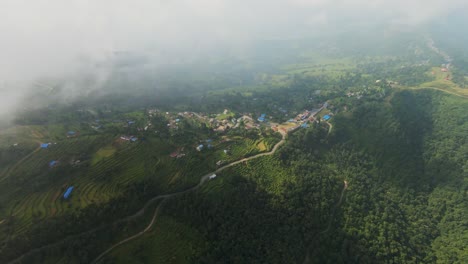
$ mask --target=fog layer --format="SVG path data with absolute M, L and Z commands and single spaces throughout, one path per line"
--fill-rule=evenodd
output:
M 454 10 L 462 10 L 467 7 L 466 0 L 449 0 L 445 1 L 425 0 L 402 1 L 366 0 L 248 0 L 152 0 L 102 0 L 98 1 L 84 0 L 2 0 L 0 4 L 0 30 L 2 37 L 0 44 L 0 112 L 4 113 L 11 109 L 25 92 L 38 86 L 33 84 L 44 78 L 74 79 L 83 74 L 96 74 L 94 86 L 98 87 L 109 73 L 102 66 L 97 70 L 96 65 L 114 64 L 116 52 L 133 52 L 149 58 L 149 63 L 163 64 L 201 56 L 224 49 L 241 52 L 253 42 L 265 39 L 285 39 L 327 31 L 333 34 L 375 24 L 382 25 L 382 30 L 394 29 L 409 30 L 444 18 Z

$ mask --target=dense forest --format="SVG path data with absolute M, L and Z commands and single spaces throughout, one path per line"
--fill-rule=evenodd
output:
M 466 263 L 468 259 L 466 248 L 467 238 L 467 176 L 468 171 L 466 135 L 468 131 L 468 106 L 463 99 L 433 91 L 402 91 L 395 93 L 389 101 L 367 101 L 351 111 L 337 115 L 334 121 L 334 131 L 328 135 L 326 129 L 319 125 L 292 134 L 287 143 L 276 155 L 241 164 L 223 173 L 222 178 L 205 186 L 201 190 L 172 199 L 163 209 L 162 220 L 153 233 L 140 240 L 131 242 L 125 248 L 125 255 L 116 252 L 105 259 L 101 263 L 147 262 L 151 259 L 162 261 L 171 255 L 156 253 L 177 247 L 172 257 L 175 262 L 186 263 L 301 263 L 305 261 L 311 263 Z M 158 241 L 158 234 L 164 237 L 166 227 L 176 233 L 178 240 Z

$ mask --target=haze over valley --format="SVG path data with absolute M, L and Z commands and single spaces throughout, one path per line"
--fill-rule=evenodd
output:
M 436 1 L 296 0 L 264 1 L 203 0 L 147 1 L 4 0 L 0 5 L 1 22 L 0 65 L 0 263 L 468 263 L 468 141 L 468 4 L 461 0 Z

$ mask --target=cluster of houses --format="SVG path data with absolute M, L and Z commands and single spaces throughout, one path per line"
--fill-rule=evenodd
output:
M 346 94 L 348 98 L 352 97 L 356 97 L 358 100 L 362 98 L 363 96 L 362 92 L 349 92 Z
M 219 132 L 223 132 L 227 130 L 232 128 L 234 129 L 239 127 L 242 121 L 243 121 L 246 128 L 249 129 L 255 126 L 252 118 L 246 115 L 243 116 L 237 119 L 233 117 L 228 119 L 218 120 L 214 118 L 210 118 L 209 121 L 210 126 L 212 127 L 214 131 Z
M 206 147 L 209 149 L 213 148 L 212 144 L 210 143 L 212 143 L 212 139 L 208 139 L 204 142 L 206 142 Z M 202 151 L 205 147 L 205 145 L 201 144 L 199 144 L 196 148 L 197 151 Z

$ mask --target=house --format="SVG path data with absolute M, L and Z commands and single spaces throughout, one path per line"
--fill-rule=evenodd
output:
M 209 176 L 209 178 L 210 180 L 215 178 L 218 176 L 215 174 L 213 174 Z
M 225 162 L 221 160 L 220 159 L 217 163 L 216 161 L 216 165 L 219 166 L 223 164 Z
M 133 142 L 137 141 L 139 139 L 136 137 L 132 137 L 129 139 Z
M 64 199 L 68 199 L 72 192 L 74 188 L 73 186 L 70 186 L 66 191 L 63 196 Z
M 329 115 L 324 115 L 323 118 L 326 122 L 327 121 L 332 117 Z
M 203 149 L 204 145 L 203 144 L 199 144 L 201 145 L 197 146 L 196 150 L 199 151 L 201 151 Z
M 53 160 L 49 162 L 49 167 L 55 167 L 53 166 L 57 165 L 57 161 Z
M 264 122 L 265 120 L 266 114 L 261 114 L 261 115 L 258 119 L 259 122 Z
M 68 131 L 67 134 L 67 136 L 75 136 L 76 134 L 76 132 L 74 131 Z
M 224 149 L 226 150 L 223 150 L 226 155 L 228 152 L 228 150 Z
M 45 149 L 49 147 L 49 143 L 42 143 L 41 146 L 41 148 Z

